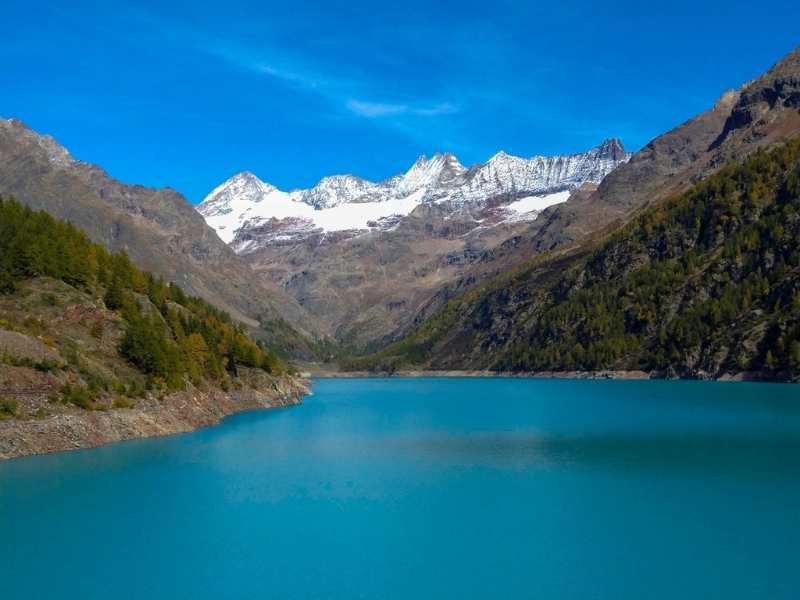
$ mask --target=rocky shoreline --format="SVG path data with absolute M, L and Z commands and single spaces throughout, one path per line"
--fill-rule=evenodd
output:
M 769 373 L 756 371 L 731 374 L 727 373 L 716 376 L 702 372 L 695 373 L 690 376 L 683 376 L 672 373 L 636 370 L 567 371 L 509 372 L 503 372 L 483 370 L 401 370 L 390 372 L 368 371 L 339 371 L 306 365 L 306 370 L 301 373 L 304 378 L 375 378 L 398 377 L 404 378 L 427 377 L 492 377 L 548 379 L 594 379 L 641 380 L 649 379 L 723 381 L 780 382 L 788 383 L 795 382 L 790 373 L 776 372 Z
M 391 372 L 363 371 L 339 371 L 309 370 L 303 372 L 303 376 L 309 378 L 382 378 L 389 377 L 410 378 L 433 377 L 474 377 L 531 378 L 580 379 L 650 379 L 652 374 L 642 371 L 608 371 L 586 372 L 580 371 L 558 372 L 553 371 L 541 372 L 502 372 L 482 370 L 424 370 L 414 371 L 402 370 Z
M 201 390 L 196 388 L 167 395 L 162 398 L 149 397 L 141 400 L 134 408 L 93 411 L 76 409 L 41 419 L 14 419 L 0 420 L 0 460 L 32 455 L 95 447 L 119 441 L 181 433 L 216 424 L 224 417 L 242 411 L 265 408 L 277 408 L 300 404 L 303 397 L 309 393 L 308 382 L 297 377 L 283 376 L 275 377 L 263 376 L 257 385 L 244 385 L 239 389 L 225 391 L 218 389 Z

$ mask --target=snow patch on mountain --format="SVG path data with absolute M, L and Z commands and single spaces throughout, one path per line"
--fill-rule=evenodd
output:
M 286 193 L 266 184 L 251 174 L 246 174 L 229 187 L 221 186 L 220 202 L 205 207 L 204 217 L 209 225 L 214 228 L 226 243 L 232 243 L 237 231 L 243 227 L 252 227 L 273 219 L 277 221 L 293 220 L 294 230 L 312 231 L 318 229 L 329 232 L 350 230 L 369 229 L 371 222 L 377 222 L 386 217 L 408 215 L 421 201 L 423 190 L 412 193 L 407 196 L 380 201 L 332 203 L 319 209 L 304 202 L 302 194 L 297 192 Z
M 562 191 L 551 194 L 540 196 L 530 196 L 522 198 L 506 205 L 507 209 L 519 215 L 529 214 L 533 212 L 538 213 L 549 207 L 566 202 L 572 191 Z

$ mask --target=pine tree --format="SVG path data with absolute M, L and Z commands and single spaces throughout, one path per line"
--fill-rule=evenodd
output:
M 107 308 L 111 310 L 117 310 L 123 307 L 124 303 L 124 294 L 121 282 L 119 277 L 114 276 L 109 285 L 104 296 L 104 302 Z

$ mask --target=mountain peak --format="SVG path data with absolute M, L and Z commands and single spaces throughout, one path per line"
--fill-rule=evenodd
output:
M 437 153 L 434 158 L 434 160 L 441 162 L 443 170 L 444 171 L 449 174 L 457 174 L 465 172 L 466 169 L 454 154 L 447 152 L 443 153 Z
M 52 136 L 45 134 L 40 134 L 29 127 L 23 122 L 16 118 L 11 118 L 7 119 L 0 119 L 0 124 L 5 127 L 14 131 L 14 135 L 19 135 L 34 141 L 46 154 L 49 161 L 53 164 L 60 167 L 65 167 L 76 162 L 67 149 L 55 140 Z
M 800 75 L 800 46 L 790 52 L 774 65 L 764 76 L 774 78 L 792 77 L 796 77 Z
M 253 173 L 249 171 L 242 171 L 229 179 L 224 185 L 236 185 L 251 186 L 264 193 L 277 189 L 275 186 L 263 181 Z
M 255 174 L 250 171 L 245 170 L 237 173 L 229 179 L 231 180 L 260 180 Z
M 312 189 L 301 191 L 301 201 L 317 209 L 331 208 L 340 204 L 351 202 L 360 202 L 372 200 L 379 185 L 351 174 L 342 174 L 323 177 Z
M 409 194 L 417 190 L 431 188 L 439 182 L 446 183 L 461 175 L 466 170 L 453 154 L 446 153 L 436 153 L 429 159 L 424 155 L 420 156 L 406 173 L 401 176 L 397 189 L 400 194 Z
M 508 159 L 509 158 L 513 158 L 512 155 L 508 154 L 505 150 L 501 150 L 497 152 L 489 159 L 488 163 L 489 162 Z
M 428 164 L 436 155 L 430 159 L 424 154 L 418 156 L 412 165 L 411 169 L 423 166 Z
M 614 160 L 622 160 L 626 155 L 626 153 L 622 141 L 618 138 L 607 138 L 597 147 L 598 155 L 602 158 L 606 158 Z
M 261 202 L 267 194 L 276 191 L 276 187 L 262 181 L 254 173 L 247 171 L 243 171 L 236 174 L 215 188 L 197 207 L 198 212 L 207 218 L 227 214 L 235 211 L 234 204 L 247 206 Z

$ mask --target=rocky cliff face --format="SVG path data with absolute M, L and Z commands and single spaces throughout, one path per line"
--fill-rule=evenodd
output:
M 293 353 L 308 354 L 307 342 L 288 326 L 280 332 L 260 328 L 260 322 L 289 320 L 312 327 L 314 322 L 280 287 L 255 280 L 249 267 L 226 246 L 182 195 L 170 189 L 155 189 L 120 183 L 96 166 L 75 159 L 51 137 L 38 134 L 16 119 L 0 119 L 0 196 L 12 196 L 35 209 L 42 209 L 87 231 L 91 238 L 113 250 L 126 250 L 137 265 L 178 284 L 189 293 L 202 297 L 252 327 L 264 338 Z

